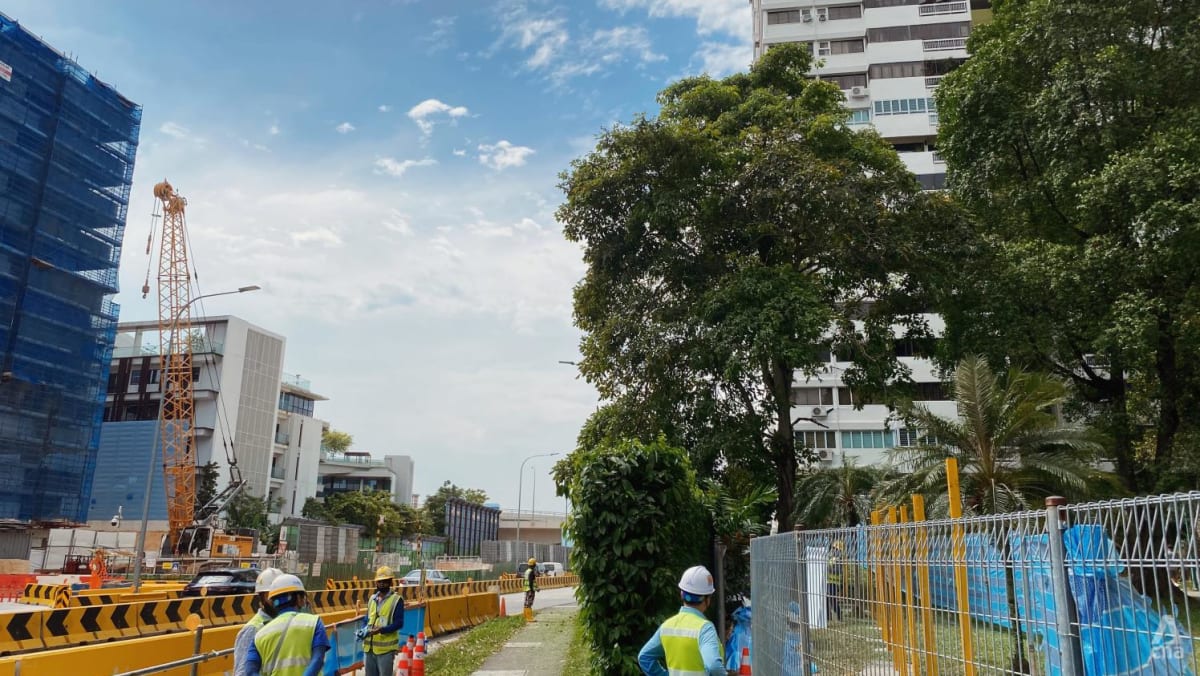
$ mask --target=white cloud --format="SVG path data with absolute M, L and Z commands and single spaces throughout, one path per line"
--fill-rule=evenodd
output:
M 159 131 L 167 135 L 177 139 L 186 139 L 190 137 L 190 130 L 187 128 L 177 123 L 170 121 L 161 124 Z
M 407 114 L 418 126 L 424 134 L 429 135 L 432 131 L 437 118 L 446 117 L 452 120 L 469 115 L 468 109 L 463 106 L 452 106 L 437 99 L 429 98 L 412 107 Z
M 711 42 L 704 42 L 692 57 L 692 67 L 697 69 L 714 77 L 722 77 L 733 73 L 747 70 L 753 60 L 753 49 L 748 45 Z
M 748 37 L 750 33 L 752 17 L 748 3 L 743 0 L 600 0 L 600 6 L 625 12 L 634 9 L 644 9 L 653 18 L 694 18 L 697 23 L 697 30 L 702 36 L 717 33 Z
M 278 124 L 273 124 L 268 127 L 267 133 L 272 136 L 278 135 L 282 132 Z
M 464 157 L 468 152 L 464 149 L 453 149 L 452 151 L 453 155 L 460 157 Z
M 343 122 L 334 129 L 340 134 L 347 134 L 356 130 L 355 126 L 349 122 Z
M 341 246 L 343 242 L 342 238 L 334 231 L 326 227 L 318 227 L 312 229 L 289 233 L 293 246 L 299 246 L 310 244 L 326 247 L 332 247 Z
M 378 111 L 382 113 L 387 113 L 391 111 L 392 107 L 386 104 L 378 105 Z
M 409 218 L 397 209 L 391 208 L 382 221 L 383 227 L 392 232 L 405 236 L 411 236 L 413 232 Z
M 638 60 L 644 63 L 663 61 L 666 57 L 653 51 L 650 38 L 644 27 L 619 26 L 609 29 L 597 30 L 589 39 L 585 47 L 593 59 L 597 59 L 605 63 L 612 63 L 622 61 L 630 54 L 634 54 Z
M 396 177 L 402 177 L 411 167 L 416 167 L 436 165 L 437 161 L 431 158 L 426 158 L 419 160 L 399 160 L 389 157 L 385 157 L 376 160 L 374 164 L 376 174 L 384 174 Z
M 495 144 L 482 144 L 478 146 L 479 153 L 478 158 L 480 163 L 498 171 L 513 167 L 523 166 L 529 156 L 535 153 L 534 149 L 529 147 L 512 145 L 508 140 L 502 140 Z

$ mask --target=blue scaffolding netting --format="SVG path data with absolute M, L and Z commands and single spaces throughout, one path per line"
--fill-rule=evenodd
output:
M 106 383 L 118 311 L 112 299 L 118 289 L 118 267 L 140 126 L 141 108 L 0 13 L 0 347 L 4 348 L 0 390 L 0 495 L 0 519 L 86 521 L 101 426 Z

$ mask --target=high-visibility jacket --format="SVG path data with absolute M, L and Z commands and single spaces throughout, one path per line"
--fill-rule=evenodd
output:
M 260 610 L 256 612 L 254 616 L 246 623 L 256 629 L 260 629 L 273 618 Z
M 368 627 L 372 629 L 383 627 L 391 623 L 394 610 L 398 602 L 399 595 L 395 593 L 389 593 L 380 604 L 377 596 L 373 595 L 368 603 Z M 388 633 L 381 633 L 368 637 L 369 645 L 365 645 L 365 650 L 373 654 L 385 654 L 397 651 L 399 647 L 399 631 Z
M 700 634 L 702 629 L 711 624 L 707 619 L 688 612 L 681 612 L 667 620 L 661 625 L 659 633 L 665 655 L 667 668 L 670 676 L 707 676 L 708 672 L 700 652 Z
M 536 569 L 530 566 L 525 573 L 525 591 L 534 591 L 535 587 Z
M 829 557 L 827 564 L 827 581 L 831 584 L 840 584 L 842 576 L 842 562 L 840 557 L 835 554 Z
M 255 647 L 262 661 L 261 676 L 303 676 L 312 656 L 312 644 L 318 621 L 318 616 L 308 613 L 288 612 L 274 618 L 259 629 L 255 636 Z

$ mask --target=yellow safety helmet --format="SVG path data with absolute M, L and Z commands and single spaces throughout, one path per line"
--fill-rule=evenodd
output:
M 532 566 L 537 564 L 536 563 L 536 559 L 531 557 L 528 561 L 528 565 Z
M 381 566 L 376 570 L 374 581 L 378 582 L 386 580 L 390 581 L 394 579 L 394 575 L 392 569 L 387 566 Z
M 305 593 L 302 581 L 296 575 L 286 574 L 277 577 L 271 585 L 268 598 L 273 600 L 282 595 L 293 593 Z

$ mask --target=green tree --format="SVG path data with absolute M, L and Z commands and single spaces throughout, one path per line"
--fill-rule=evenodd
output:
M 432 532 L 438 535 L 445 535 L 445 506 L 448 499 L 453 498 L 459 498 L 478 505 L 484 504 L 488 498 L 487 494 L 481 489 L 464 489 L 446 480 L 443 484 L 434 494 L 427 497 L 423 509 L 432 527 Z
M 570 497 L 573 507 L 567 526 L 575 542 L 571 555 L 572 570 L 579 575 L 580 616 L 593 653 L 593 673 L 639 675 L 636 652 L 660 622 L 679 608 L 678 577 L 686 568 L 708 560 L 710 547 L 705 512 L 686 452 L 660 441 L 646 444 L 637 441 L 607 442 L 572 453 L 569 463 L 556 467 L 560 489 Z
M 350 449 L 353 443 L 353 437 L 348 433 L 330 428 L 322 431 L 322 450 L 331 453 L 343 453 Z
M 644 442 L 660 433 L 690 449 L 701 476 L 713 475 L 723 463 L 753 467 L 775 484 L 780 528 L 791 528 L 795 473 L 813 454 L 795 443 L 792 392 L 796 372 L 816 374 L 828 360 L 830 343 L 853 353 L 856 364 L 844 377 L 858 388 L 906 379 L 892 352 L 894 324 L 921 333 L 922 286 L 943 257 L 928 252 L 954 241 L 952 211 L 944 198 L 924 193 L 889 145 L 875 133 L 852 130 L 837 85 L 808 78 L 810 52 L 785 44 L 773 49 L 748 72 L 719 80 L 699 76 L 674 83 L 659 94 L 660 113 L 603 132 L 593 153 L 575 161 L 561 179 L 567 200 L 557 213 L 568 239 L 583 244 L 587 273 L 575 292 L 575 322 L 583 332 L 581 372 L 607 402 L 636 413 L 629 421 L 601 412 L 604 435 L 629 425 Z
M 194 511 L 198 512 L 216 496 L 219 476 L 217 463 L 211 462 L 196 467 Z
M 969 43 L 973 58 L 942 80 L 938 90 L 939 149 L 949 162 L 949 185 L 978 221 L 979 236 L 972 257 L 961 259 L 962 278 L 947 288 L 940 306 L 946 316 L 950 359 L 976 352 L 1054 374 L 1072 382 L 1074 411 L 1087 416 L 1112 439 L 1112 459 L 1128 490 L 1148 490 L 1195 486 L 1196 476 L 1173 470 L 1194 465 L 1200 446 L 1200 418 L 1192 414 L 1200 403 L 1200 271 L 1194 263 L 1200 256 L 1200 89 L 1179 84 L 1194 81 L 1200 65 L 1200 4 L 1178 0 L 1133 0 L 1118 3 L 1081 0 L 1013 0 L 995 5 L 994 21 L 975 30 Z
M 1012 512 L 1041 505 L 1033 501 L 1053 495 L 1081 497 L 1094 470 L 1089 465 L 1103 448 L 1089 429 L 1062 426 L 1056 411 L 1068 396 L 1065 384 L 1052 376 L 1013 369 L 1001 377 L 992 371 L 984 357 L 972 356 L 959 361 L 954 374 L 954 389 L 958 418 L 949 421 L 920 404 L 902 403 L 898 413 L 910 430 L 918 430 L 923 444 L 915 447 L 894 449 L 893 458 L 901 475 L 882 488 L 893 504 L 904 502 L 914 492 L 927 496 L 933 512 L 945 516 L 947 508 L 945 459 L 957 458 L 964 509 L 976 513 Z
M 883 476 L 883 471 L 876 467 L 858 467 L 855 458 L 847 459 L 843 452 L 841 466 L 819 469 L 802 473 L 797 482 L 797 521 L 808 528 L 846 527 L 868 522 L 872 504 L 872 492 Z
M 324 511 L 332 522 L 358 525 L 364 528 L 364 534 L 374 538 L 379 532 L 385 537 L 407 537 L 420 533 L 427 533 L 431 531 L 431 525 L 419 511 L 408 505 L 399 505 L 393 502 L 390 493 L 386 491 L 355 492 L 336 493 L 325 500 Z M 313 513 L 321 513 L 314 507 Z M 383 521 L 381 526 L 380 521 L 381 516 Z
M 270 523 L 269 514 L 277 510 L 282 501 L 278 500 L 274 503 L 270 503 L 267 499 L 254 496 L 244 490 L 239 492 L 225 507 L 226 527 L 231 528 L 245 528 L 254 529 L 259 532 L 260 541 L 268 545 L 278 538 L 278 529 Z
M 326 507 L 323 501 L 314 497 L 308 497 L 303 505 L 301 514 L 304 518 L 330 522 L 336 522 L 336 520 Z

